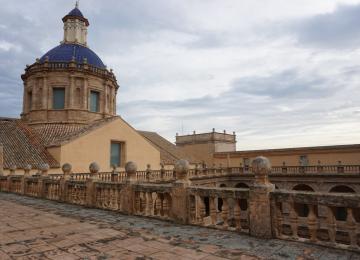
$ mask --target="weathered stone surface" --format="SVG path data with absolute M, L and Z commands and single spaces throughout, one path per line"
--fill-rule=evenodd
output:
M 188 171 L 189 171 L 190 166 L 188 161 L 183 159 L 182 159 L 178 161 L 177 161 L 174 167 L 175 172 L 176 174 L 176 178 L 180 180 L 186 179 Z
M 64 165 L 63 163 L 62 170 L 64 174 L 69 174 L 70 174 L 70 173 L 72 169 L 72 168 L 71 164 L 67 163 L 65 163 Z
M 275 186 L 268 181 L 268 175 L 271 171 L 271 167 L 270 163 L 268 159 L 260 156 L 253 160 L 252 165 L 253 172 L 255 176 L 254 184 L 250 186 L 249 195 L 249 204 L 250 208 L 249 212 L 250 230 L 250 235 L 257 237 L 266 238 L 272 238 L 272 224 L 271 220 L 270 197 L 270 193 L 275 190 Z
M 91 163 L 89 167 L 90 173 L 95 174 L 99 172 L 100 168 L 100 167 L 96 162 L 92 162 L 94 163 Z
M 235 233 L 198 227 L 172 224 L 162 221 L 125 215 L 101 210 L 83 208 L 78 206 L 70 205 L 0 193 L 0 220 L 0 259 L 125 259 L 201 259 L 205 260 L 246 259 L 319 259 L 323 260 L 334 259 L 358 259 L 360 255 L 350 251 L 327 249 L 321 247 L 300 243 L 275 240 L 263 240 Z
M 135 162 L 130 161 L 128 162 L 127 162 L 125 166 L 125 170 L 127 174 L 128 180 L 132 182 L 136 181 L 136 177 L 137 165 Z

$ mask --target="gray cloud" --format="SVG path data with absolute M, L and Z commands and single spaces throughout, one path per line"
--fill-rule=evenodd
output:
M 319 48 L 330 48 L 334 49 L 343 48 L 359 48 L 360 44 L 360 5 L 339 5 L 333 12 L 317 15 L 296 21 L 290 29 L 292 32 L 296 32 L 297 41 L 301 44 Z
M 265 23 L 264 17 L 246 25 L 246 21 L 252 20 L 240 15 L 237 20 L 228 20 L 199 5 L 192 5 L 193 1 L 142 0 L 108 1 L 104 4 L 94 0 L 81 2 L 81 11 L 90 19 L 89 36 L 90 47 L 99 54 L 107 65 L 114 68 L 121 86 L 118 97 L 118 112 L 136 128 L 157 131 L 172 141 L 176 132 L 209 131 L 214 127 L 219 130 L 237 131 L 240 148 L 256 148 L 360 142 L 360 136 L 355 130 L 359 128 L 360 117 L 358 99 L 360 92 L 358 85 L 360 81 L 359 56 L 347 49 L 357 48 L 360 36 L 358 16 L 360 5 L 338 7 L 334 12 L 325 14 L 293 19 L 279 17 L 277 24 L 269 21 L 266 33 L 256 25 Z M 31 64 L 46 51 L 58 44 L 62 37 L 62 18 L 72 7 L 72 3 L 62 0 L 46 1 L 42 0 L 9 2 L 0 0 L 3 7 L 0 11 L 0 116 L 17 116 L 21 113 L 22 95 L 22 83 L 20 76 L 26 64 Z M 298 39 L 297 45 L 292 42 L 278 43 L 279 39 L 286 38 L 290 34 Z M 234 1 L 233 9 L 249 3 Z M 241 30 L 232 25 L 239 23 L 245 26 Z M 197 20 L 200 13 L 210 19 Z M 215 16 L 221 26 L 211 23 Z M 330 48 L 324 55 L 321 48 Z M 332 50 L 342 48 L 341 52 Z
M 325 97 L 329 95 L 333 95 L 339 89 L 338 86 L 333 83 L 332 84 L 326 79 L 316 75 L 300 75 L 299 70 L 292 69 L 294 70 L 289 70 L 266 77 L 263 76 L 242 78 L 235 80 L 232 84 L 237 91 L 253 95 L 268 96 L 273 98 L 300 99 L 298 98 L 304 99 Z

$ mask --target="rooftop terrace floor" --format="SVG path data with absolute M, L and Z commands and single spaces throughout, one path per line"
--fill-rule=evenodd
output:
M 13 259 L 111 259 L 193 259 L 210 260 L 233 259 L 306 259 L 360 259 L 360 255 L 353 252 L 332 249 L 305 244 L 278 240 L 262 240 L 236 233 L 191 226 L 173 224 L 168 222 L 145 218 L 123 215 L 113 212 L 88 208 L 9 194 L 0 193 L 0 260 Z

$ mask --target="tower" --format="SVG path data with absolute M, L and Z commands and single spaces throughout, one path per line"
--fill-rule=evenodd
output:
M 24 84 L 23 109 L 21 117 L 24 121 L 33 126 L 56 123 L 75 124 L 86 124 L 96 120 L 116 115 L 116 95 L 119 87 L 115 76 L 112 70 L 108 70 L 98 55 L 87 46 L 87 28 L 89 25 L 88 19 L 84 17 L 82 13 L 79 9 L 77 3 L 74 9 L 64 16 L 62 20 L 64 24 L 64 37 L 61 44 L 52 49 L 45 54 L 33 64 L 26 67 L 25 73 L 21 76 Z

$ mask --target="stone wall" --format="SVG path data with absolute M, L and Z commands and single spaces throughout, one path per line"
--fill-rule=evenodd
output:
M 193 186 L 192 178 L 200 173 L 195 171 L 189 172 L 188 163 L 182 161 L 177 164 L 174 171 L 158 170 L 137 171 L 135 163 L 127 163 L 125 172 L 117 172 L 101 173 L 97 164 L 93 163 L 89 166 L 90 173 L 78 174 L 71 174 L 71 167 L 68 163 L 63 166 L 63 173 L 56 175 L 48 175 L 48 168 L 44 166 L 38 176 L 30 176 L 28 171 L 22 176 L 12 175 L 0 177 L 0 191 L 10 192 L 69 203 L 111 210 L 129 214 L 164 219 L 184 224 L 191 224 L 238 232 L 244 232 L 253 236 L 263 238 L 277 238 L 318 244 L 331 247 L 360 251 L 360 196 L 355 194 L 327 193 L 315 193 L 300 191 L 275 190 L 274 186 L 269 179 L 269 174 L 271 170 L 269 160 L 263 157 L 254 159 L 251 169 L 253 176 L 253 183 L 248 189 L 238 188 Z

